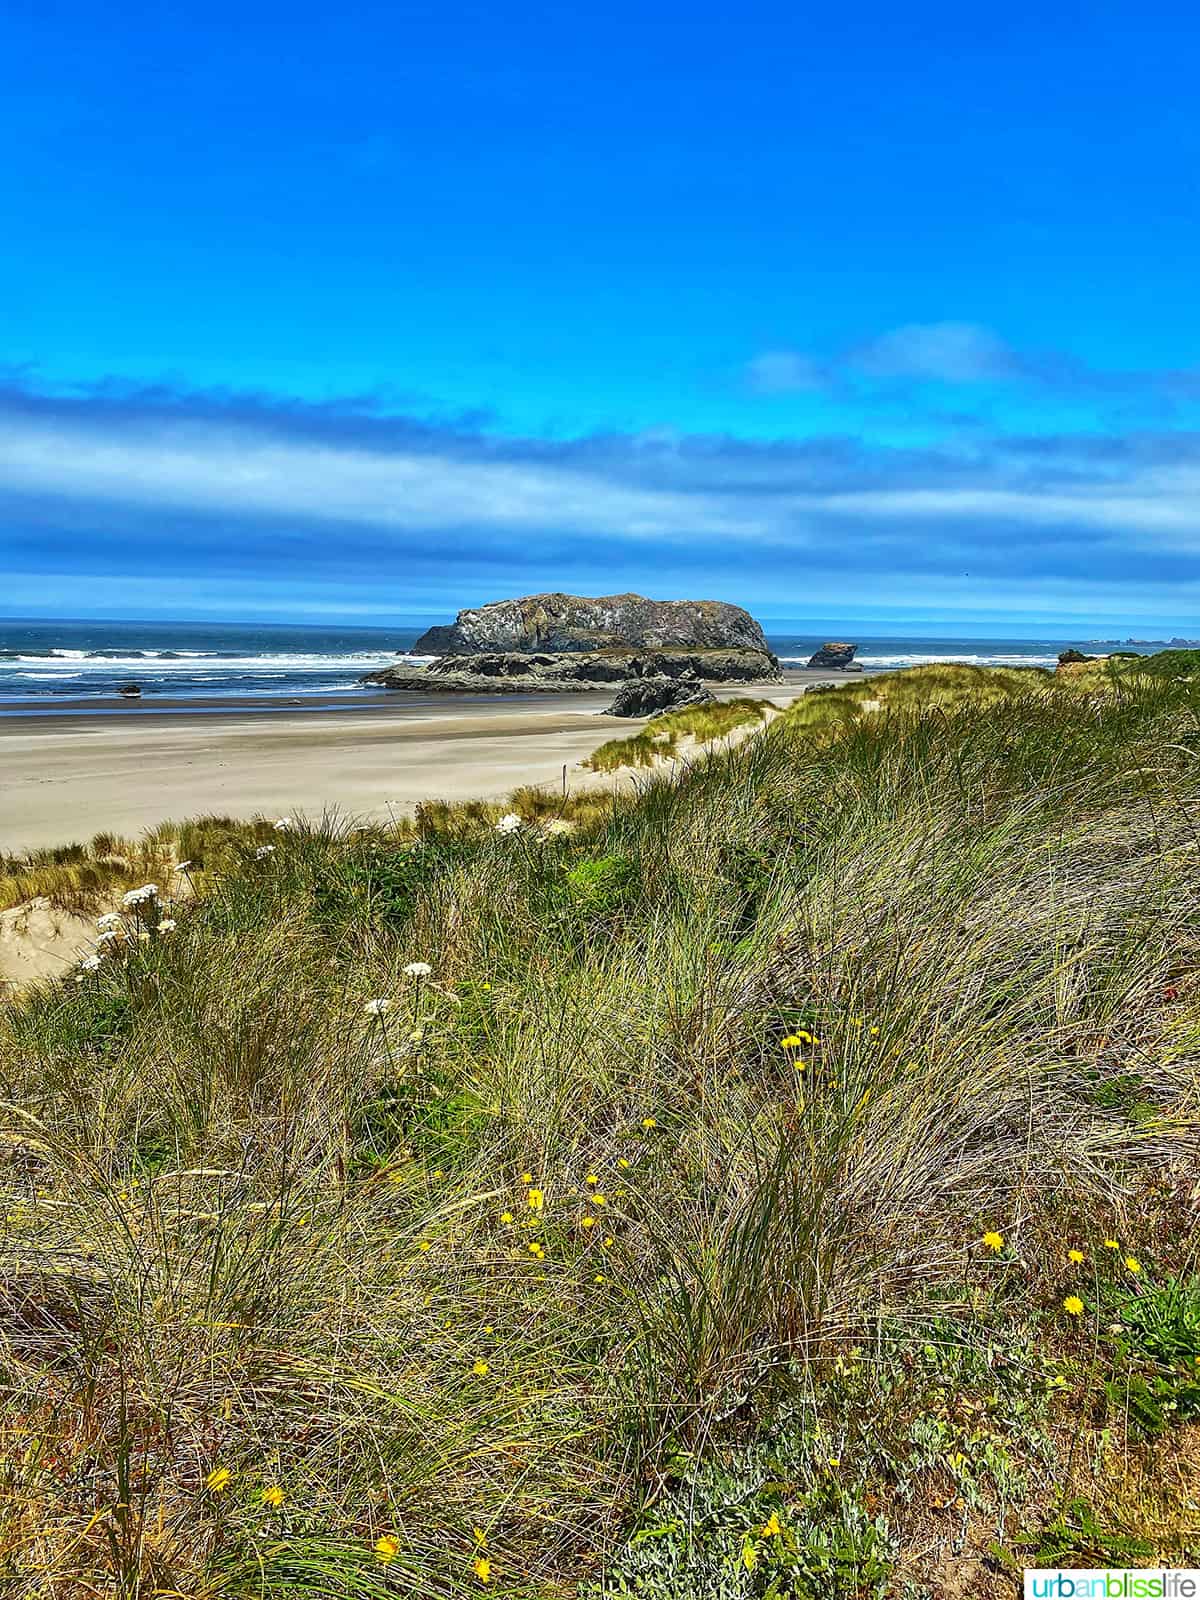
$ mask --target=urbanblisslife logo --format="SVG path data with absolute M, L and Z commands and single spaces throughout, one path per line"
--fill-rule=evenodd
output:
M 1200 1600 L 1200 1569 L 1177 1570 L 1159 1569 L 1030 1569 L 1024 1575 L 1024 1600 Z

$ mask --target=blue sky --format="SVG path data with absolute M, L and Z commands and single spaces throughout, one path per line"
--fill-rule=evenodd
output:
M 10 614 L 383 620 L 543 588 L 722 596 L 769 615 L 1035 627 L 1056 621 L 1200 630 L 1200 205 L 1200 122 L 1193 110 L 1199 23 L 1185 5 L 839 6 L 606 4 L 603 8 L 479 5 L 74 4 L 24 0 L 0 14 L 0 307 L 0 609 Z

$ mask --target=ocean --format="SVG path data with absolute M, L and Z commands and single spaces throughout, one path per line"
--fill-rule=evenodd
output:
M 29 621 L 0 619 L 0 700 L 45 704 L 56 697 L 111 699 L 120 685 L 136 681 L 145 697 L 195 698 L 276 695 L 291 697 L 357 691 L 361 675 L 390 663 L 416 641 L 423 628 L 97 621 Z M 1094 653 L 1121 642 L 1060 637 L 1037 640 L 935 638 L 804 632 L 801 625 L 767 624 L 769 644 L 786 666 L 805 665 L 811 653 L 830 637 L 847 637 L 859 643 L 857 659 L 867 672 L 882 672 L 923 662 L 962 662 L 985 665 L 1053 666 L 1060 651 L 1072 645 Z

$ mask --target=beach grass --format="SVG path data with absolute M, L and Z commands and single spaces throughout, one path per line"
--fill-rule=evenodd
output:
M 669 711 L 655 717 L 637 734 L 603 743 L 585 763 L 592 771 L 605 772 L 625 767 L 642 768 L 652 766 L 675 755 L 682 740 L 689 740 L 698 745 L 708 745 L 740 730 L 754 727 L 775 709 L 772 702 L 759 699 L 739 698 Z
M 650 771 L 622 798 L 524 793 L 507 809 L 426 807 L 413 824 L 366 828 L 333 819 L 220 831 L 191 900 L 169 905 L 165 891 L 123 908 L 99 963 L 0 1008 L 0 1588 L 15 1596 L 462 1596 L 844 1597 L 1008 1594 L 1022 1563 L 1136 1563 L 1197 1554 L 1193 1479 L 1200 1446 L 1200 1279 L 1196 1261 L 1200 690 L 1152 673 L 1096 695 L 1030 673 L 962 678 L 936 668 L 923 695 L 880 679 L 804 699 L 752 738 L 674 772 Z

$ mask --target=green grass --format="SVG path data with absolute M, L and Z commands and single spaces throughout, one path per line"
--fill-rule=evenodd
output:
M 1188 1551 L 1197 1262 L 1193 1223 L 1200 1016 L 1195 866 L 1200 810 L 1200 685 L 1147 675 L 1098 697 L 1035 674 L 971 676 L 972 693 L 933 673 L 808 697 L 753 739 L 621 797 L 521 795 L 519 831 L 499 832 L 500 807 L 427 807 L 413 826 L 220 830 L 194 897 L 166 935 L 134 917 L 103 962 L 0 1009 L 0 1589 L 19 1598 L 465 1595 L 588 1596 L 925 1596 L 964 1549 L 988 1571 L 1045 1549 Z
M 690 737 L 700 744 L 707 744 L 726 736 L 735 730 L 760 723 L 768 712 L 774 709 L 771 702 L 763 700 L 738 699 L 669 711 L 654 718 L 638 734 L 622 739 L 609 741 L 599 747 L 585 764 L 594 771 L 611 771 L 624 766 L 648 767 L 675 754 L 681 738 Z

